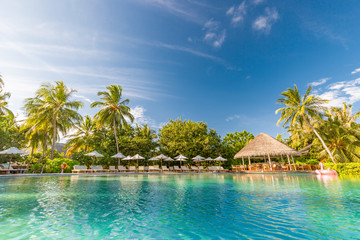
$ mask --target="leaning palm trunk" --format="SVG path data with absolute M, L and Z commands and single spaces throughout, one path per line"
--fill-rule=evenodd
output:
M 327 146 L 324 141 L 316 130 L 312 125 L 306 118 L 303 114 L 302 116 L 303 118 L 313 131 L 318 138 L 322 144 L 326 151 L 329 155 L 333 163 L 336 163 L 331 152 Z
M 47 147 L 47 135 L 46 133 L 44 140 L 43 146 L 43 150 L 42 155 L 40 159 L 37 163 L 40 163 L 43 159 L 44 158 Z
M 117 150 L 117 154 L 119 152 L 119 148 L 117 136 L 116 125 L 115 120 L 114 118 L 113 125 L 114 131 L 116 144 Z
M 52 146 L 51 149 L 51 155 L 50 159 L 52 160 L 54 156 L 54 151 L 56 139 L 56 119 L 54 116 L 53 121 L 53 129 L 54 127 L 53 132 Z

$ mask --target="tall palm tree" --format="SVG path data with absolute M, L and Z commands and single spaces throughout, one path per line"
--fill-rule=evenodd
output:
M 290 124 L 290 127 L 295 125 L 298 122 L 301 126 L 305 121 L 318 138 L 333 162 L 336 163 L 331 152 L 320 135 L 316 130 L 310 122 L 312 118 L 321 121 L 322 119 L 321 117 L 322 113 L 325 109 L 322 105 L 328 101 L 315 96 L 310 94 L 313 87 L 309 86 L 304 96 L 302 98 L 296 85 L 294 85 L 294 89 L 289 88 L 285 91 L 280 94 L 284 97 L 277 100 L 277 103 L 284 104 L 285 107 L 276 110 L 276 114 L 280 112 L 281 116 L 277 123 L 278 126 L 283 121 L 283 127 L 288 124 Z
M 61 81 L 56 81 L 54 86 L 49 83 L 43 84 L 37 92 L 35 97 L 26 100 L 25 108 L 29 109 L 29 113 L 35 121 L 37 121 L 39 126 L 47 126 L 47 129 L 52 129 L 52 134 L 51 159 L 53 159 L 56 140 L 58 139 L 58 134 L 61 133 L 65 135 L 75 122 L 79 121 L 82 119 L 81 115 L 76 111 L 84 105 L 79 101 L 72 101 L 71 98 L 73 94 L 76 90 L 67 88 L 65 84 Z
M 7 108 L 8 103 L 7 100 L 12 95 L 8 92 L 6 92 L 3 90 L 4 84 L 4 82 L 1 75 L 0 76 L 0 115 L 5 116 L 7 116 L 11 118 L 12 120 L 14 117 L 14 115 L 11 110 Z
M 93 120 L 90 116 L 86 115 L 84 119 L 76 124 L 75 127 L 76 131 L 74 134 L 67 136 L 70 138 L 65 147 L 69 147 L 66 154 L 67 156 L 71 156 L 72 153 L 81 149 L 84 149 L 85 152 L 87 152 L 91 145 L 94 131 L 96 126 L 94 121 Z
M 101 109 L 95 116 L 96 122 L 97 120 L 98 125 L 103 125 L 107 126 L 112 127 L 114 132 L 117 150 L 119 153 L 119 146 L 117 136 L 117 129 L 120 125 L 122 123 L 126 124 L 126 117 L 133 123 L 134 118 L 130 111 L 130 107 L 126 106 L 130 100 L 128 99 L 122 100 L 122 87 L 118 85 L 110 85 L 105 88 L 109 91 L 98 92 L 98 96 L 104 101 L 98 101 L 94 102 L 90 105 L 92 108 L 97 107 L 101 107 Z

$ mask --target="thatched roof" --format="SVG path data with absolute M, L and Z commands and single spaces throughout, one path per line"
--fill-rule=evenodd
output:
M 245 158 L 249 157 L 253 158 L 260 157 L 266 157 L 271 156 L 269 157 L 292 156 L 301 156 L 301 153 L 270 136 L 264 133 L 260 133 L 234 156 L 235 159 Z

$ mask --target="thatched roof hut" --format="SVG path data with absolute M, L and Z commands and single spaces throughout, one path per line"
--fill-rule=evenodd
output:
M 255 158 L 268 158 L 270 161 L 270 158 L 285 157 L 301 156 L 301 153 L 290 147 L 270 136 L 264 133 L 260 133 L 234 156 L 234 159 Z

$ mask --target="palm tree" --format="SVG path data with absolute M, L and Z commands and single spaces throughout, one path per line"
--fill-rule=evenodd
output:
M 28 108 L 30 114 L 38 126 L 46 126 L 48 130 L 52 129 L 52 134 L 51 159 L 53 159 L 55 145 L 59 132 L 65 135 L 75 122 L 79 121 L 82 119 L 81 115 L 76 111 L 84 105 L 79 101 L 71 101 L 72 94 L 77 91 L 73 89 L 68 89 L 62 81 L 56 81 L 54 86 L 49 83 L 43 84 L 37 92 L 35 97 L 26 100 L 25 108 Z
M 344 126 L 342 121 L 338 117 L 328 116 L 328 120 L 323 122 L 325 123 L 319 129 L 323 131 L 323 137 L 324 141 L 329 148 L 332 153 L 336 162 L 360 162 L 360 140 L 358 136 L 356 136 L 355 128 L 352 127 L 348 128 Z M 320 153 L 324 156 L 324 151 Z
M 343 106 L 343 108 L 333 107 L 330 108 L 327 112 L 328 117 L 337 118 L 337 119 L 341 124 L 344 128 L 350 129 L 352 123 L 356 122 L 356 121 L 360 116 L 360 112 L 358 112 L 353 115 L 352 112 L 352 105 L 347 105 L 344 101 Z
M 281 116 L 277 123 L 278 126 L 283 121 L 283 128 L 286 124 L 290 124 L 290 127 L 295 125 L 297 122 L 301 125 L 305 122 L 308 124 L 320 141 L 333 162 L 336 163 L 331 152 L 327 146 L 322 138 L 311 123 L 310 124 L 311 119 L 322 120 L 321 116 L 322 114 L 321 112 L 326 109 L 322 105 L 328 101 L 315 96 L 310 94 L 313 87 L 309 86 L 304 96 L 302 98 L 296 85 L 294 85 L 294 89 L 288 88 L 287 91 L 282 92 L 281 95 L 284 97 L 279 99 L 276 102 L 287 106 L 276 110 L 276 114 L 281 112 Z
M 119 153 L 119 146 L 117 136 L 117 129 L 120 125 L 122 123 L 126 124 L 126 117 L 133 123 L 134 118 L 130 111 L 130 107 L 126 106 L 130 100 L 128 99 L 122 100 L 122 87 L 118 85 L 111 85 L 106 87 L 107 91 L 102 92 L 98 92 L 98 96 L 100 96 L 103 101 L 98 101 L 94 102 L 90 105 L 92 108 L 97 107 L 101 107 L 101 109 L 95 116 L 98 125 L 103 125 L 107 126 L 112 127 L 114 132 L 117 150 Z
M 9 116 L 12 120 L 14 117 L 14 116 L 11 110 L 7 108 L 8 103 L 7 100 L 11 95 L 10 93 L 6 92 L 3 91 L 4 82 L 1 75 L 0 76 L 0 115 L 5 116 Z
M 93 135 L 96 125 L 95 127 L 95 123 L 93 120 L 90 116 L 86 115 L 83 121 L 76 123 L 75 127 L 76 131 L 74 134 L 67 136 L 70 138 L 67 144 L 66 143 L 66 147 L 69 147 L 66 154 L 67 156 L 71 156 L 72 152 L 77 151 L 83 148 L 85 152 L 87 152 L 92 142 Z

